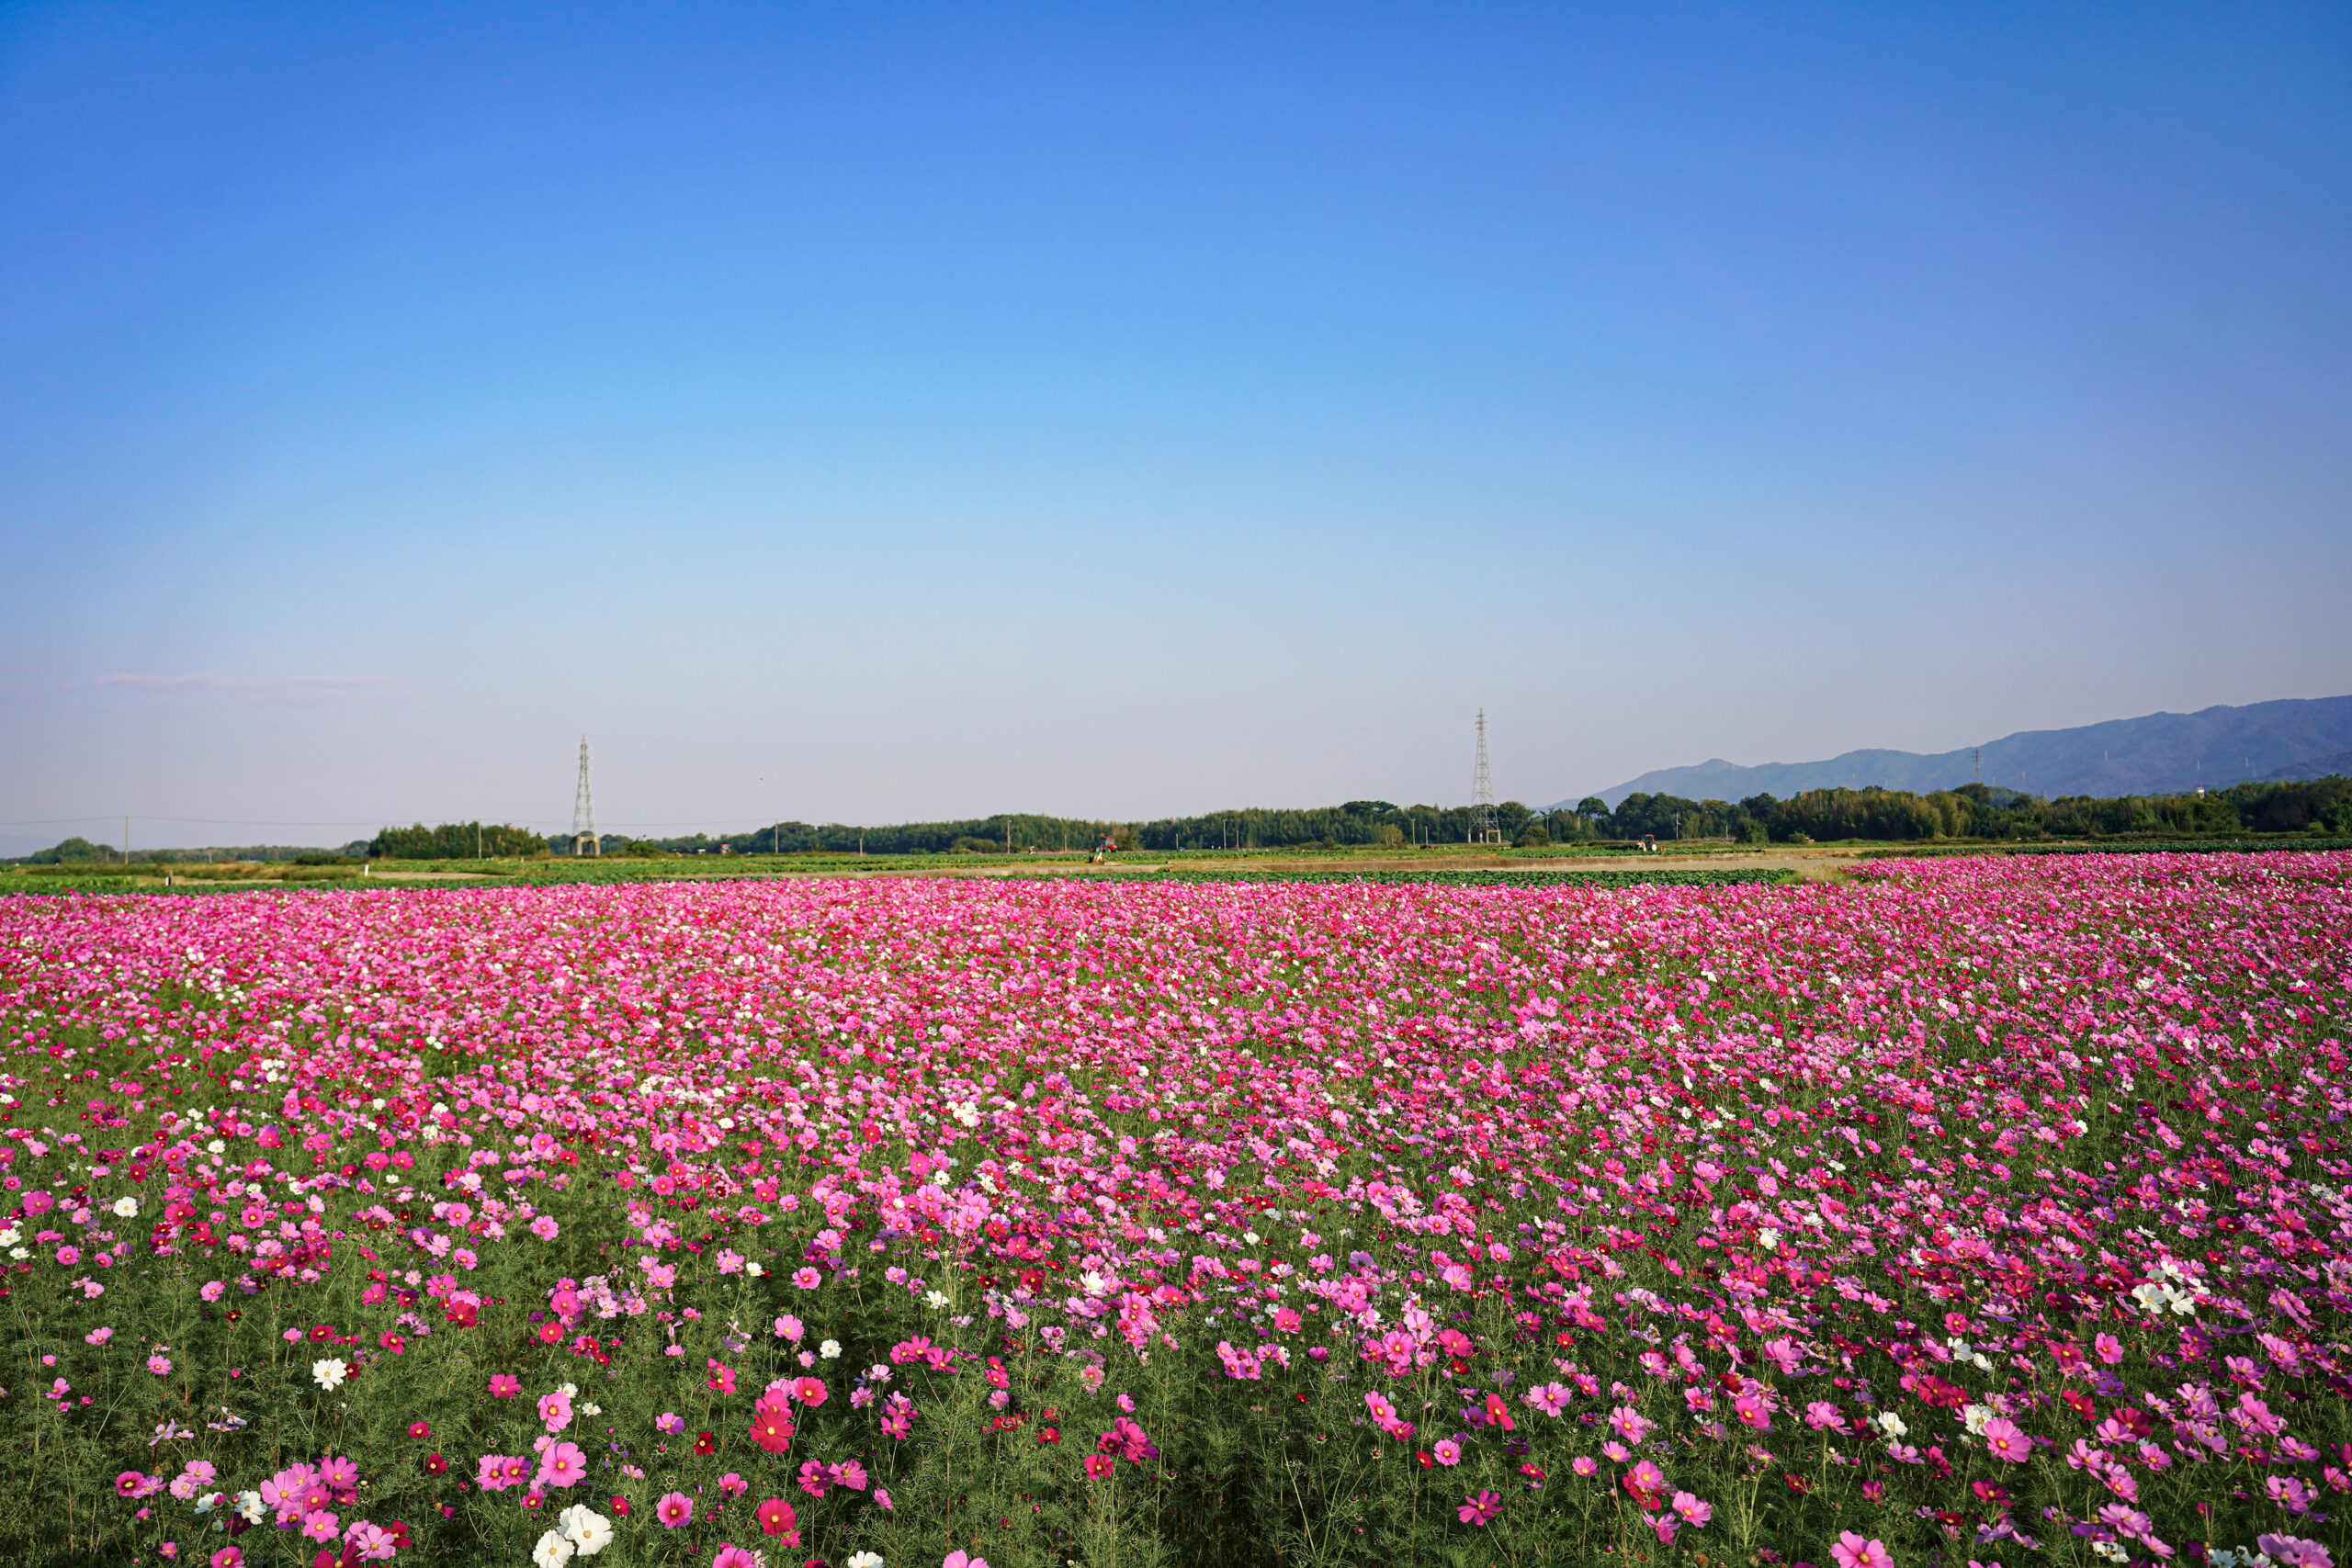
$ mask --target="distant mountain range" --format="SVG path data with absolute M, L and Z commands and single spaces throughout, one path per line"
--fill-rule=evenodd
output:
M 1643 793 L 1735 801 L 1764 792 L 1783 798 L 1814 788 L 1878 786 L 1924 792 L 1955 787 L 1979 777 L 1976 752 L 1982 750 L 1982 781 L 2042 796 L 2169 794 L 2253 780 L 2291 780 L 2352 773 L 2352 695 L 2211 707 L 2191 714 L 2161 713 L 2066 729 L 2018 732 L 1982 745 L 1932 755 L 1889 750 L 1857 750 L 1826 761 L 1744 766 L 1718 759 L 1694 765 L 1657 770 L 1598 793 L 1612 809 L 1629 795 Z

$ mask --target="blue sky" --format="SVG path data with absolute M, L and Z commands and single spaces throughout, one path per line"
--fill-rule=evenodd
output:
M 421 817 L 567 823 L 577 737 L 593 738 L 605 823 L 683 831 L 790 818 L 879 821 L 1021 809 L 1123 818 L 1249 804 L 1466 798 L 1473 712 L 1487 709 L 1500 793 L 1540 803 L 1680 761 L 1799 760 L 1867 744 L 1939 750 L 2028 728 L 2352 688 L 2352 15 L 2339 6 L 1847 7 L 60 6 L 0 12 L 0 837 L 45 840 L 128 811 L 143 842 L 322 841 Z

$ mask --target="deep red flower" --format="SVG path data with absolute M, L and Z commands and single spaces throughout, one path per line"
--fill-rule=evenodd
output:
M 408 1429 L 408 1435 L 413 1438 L 421 1440 L 428 1438 L 431 1434 L 428 1423 L 421 1420 L 412 1424 Z
M 751 1416 L 750 1436 L 753 1443 L 763 1450 L 772 1453 L 783 1452 L 787 1449 L 795 1433 L 795 1427 L 786 1404 L 763 1399 L 755 1404 Z
M 424 1462 L 424 1468 L 429 1473 L 437 1475 L 446 1472 L 448 1464 L 445 1457 L 436 1451 L 427 1457 Z
M 1061 1435 L 1057 1427 L 1050 1426 L 1040 1427 L 1035 1438 L 1041 1444 L 1057 1444 Z
M 694 1446 L 694 1451 L 698 1455 L 707 1456 L 715 1452 L 718 1446 L 715 1437 L 712 1433 L 706 1431 L 697 1434 Z
M 771 1496 L 759 1505 L 756 1512 L 762 1529 L 769 1535 L 778 1537 L 791 1536 L 797 1540 L 795 1509 L 787 1501 Z

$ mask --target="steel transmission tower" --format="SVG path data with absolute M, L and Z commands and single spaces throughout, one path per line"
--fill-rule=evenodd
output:
M 1486 738 L 1486 722 L 1482 707 L 1477 713 L 1476 730 L 1477 734 L 1472 799 L 1473 840 L 1482 844 L 1492 844 L 1499 841 L 1500 834 L 1497 825 Z
M 600 854 L 600 840 L 596 831 L 591 785 L 590 752 L 587 738 L 583 735 L 581 740 L 572 835 L 572 853 L 594 856 Z

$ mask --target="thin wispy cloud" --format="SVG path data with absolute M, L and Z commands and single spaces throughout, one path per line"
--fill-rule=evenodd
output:
M 373 675 L 346 676 L 313 675 L 255 677 L 198 672 L 175 675 L 121 673 L 98 676 L 90 683 L 96 687 L 160 693 L 221 694 L 266 703 L 309 705 L 338 701 L 388 690 L 396 683 L 390 677 Z

